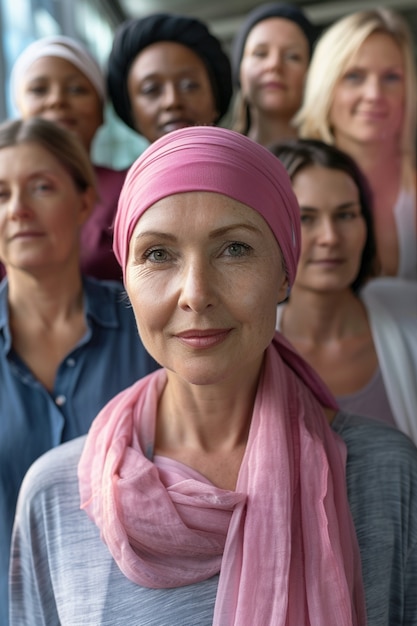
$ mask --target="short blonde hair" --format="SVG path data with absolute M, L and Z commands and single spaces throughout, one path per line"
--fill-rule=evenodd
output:
M 416 117 L 417 93 L 416 72 L 413 54 L 413 43 L 410 31 L 405 21 L 397 12 L 384 8 L 378 8 L 373 10 L 357 12 L 340 19 L 325 31 L 317 43 L 310 66 L 305 87 L 303 104 L 294 120 L 299 132 L 300 137 L 318 139 L 334 145 L 334 137 L 330 124 L 330 110 L 336 86 L 350 60 L 357 52 L 366 39 L 373 33 L 384 33 L 392 37 L 399 47 L 404 61 L 406 98 L 401 142 L 402 155 L 415 165 Z

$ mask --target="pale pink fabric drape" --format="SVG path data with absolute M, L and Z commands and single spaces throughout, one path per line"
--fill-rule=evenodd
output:
M 140 381 L 113 399 L 96 418 L 89 434 L 79 467 L 81 504 L 100 529 L 102 537 L 123 573 L 138 585 L 161 588 L 180 586 L 204 580 L 220 572 L 214 619 L 215 626 L 294 626 L 361 625 L 366 624 L 359 553 L 346 495 L 345 472 L 346 451 L 344 444 L 328 425 L 319 402 L 330 405 L 332 400 L 313 372 L 278 333 L 267 351 L 255 404 L 249 437 L 235 492 L 225 491 L 214 486 L 191 469 L 167 459 L 159 468 L 151 461 L 158 398 L 165 384 L 166 374 L 161 370 Z

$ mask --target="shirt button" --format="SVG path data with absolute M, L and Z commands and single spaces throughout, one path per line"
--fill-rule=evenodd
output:
M 70 367 L 74 367 L 76 363 L 75 359 L 70 357 L 66 361 L 67 366 Z
M 66 397 L 63 395 L 59 395 L 55 398 L 55 402 L 57 406 L 63 406 L 66 402 Z

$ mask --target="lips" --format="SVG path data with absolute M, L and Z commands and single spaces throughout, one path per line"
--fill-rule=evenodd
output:
M 194 124 L 195 123 L 188 120 L 180 119 L 178 120 L 174 120 L 166 122 L 162 124 L 160 124 L 160 128 L 162 132 L 166 134 L 167 133 L 194 125 Z
M 344 261 L 343 259 L 339 258 L 331 259 L 333 258 L 325 258 L 327 259 L 311 260 L 310 263 L 314 265 L 329 266 L 335 266 L 340 265 L 345 262 Z
M 272 81 L 268 81 L 261 84 L 261 88 L 263 89 L 280 90 L 284 90 L 287 88 L 286 87 L 282 82 L 278 81 L 274 81 L 270 80 Z
M 384 120 L 386 117 L 386 113 L 385 111 L 377 110 L 363 110 L 358 112 L 358 114 L 362 117 L 366 119 L 373 120 Z
M 77 122 L 74 118 L 62 117 L 49 117 L 48 120 L 60 126 L 70 129 L 74 128 L 77 124 Z
M 11 236 L 9 239 L 10 240 L 22 239 L 39 238 L 44 236 L 44 232 L 34 231 L 19 231 Z
M 193 329 L 182 332 L 175 335 L 180 342 L 190 347 L 197 349 L 204 349 L 213 347 L 220 344 L 227 339 L 231 331 L 230 327 L 226 329 L 215 329 L 203 330 Z

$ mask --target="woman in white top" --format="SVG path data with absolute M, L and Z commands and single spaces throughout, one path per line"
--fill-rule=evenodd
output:
M 379 8 L 350 15 L 332 25 L 320 38 L 315 48 L 307 78 L 303 105 L 296 118 L 300 137 L 319 139 L 335 145 L 355 159 L 365 174 L 372 192 L 375 232 L 382 275 L 417 279 L 416 194 L 415 142 L 416 138 L 416 76 L 411 35 L 405 21 L 396 13 L 387 9 Z
M 300 207 L 302 231 L 302 249 L 295 282 L 288 302 L 278 308 L 278 327 L 326 382 L 344 410 L 381 419 L 395 425 L 417 441 L 417 422 L 415 410 L 417 403 L 417 283 L 396 278 L 383 277 L 369 281 L 378 269 L 375 264 L 375 244 L 368 190 L 365 180 L 353 160 L 337 148 L 316 140 L 296 140 L 270 147 L 288 169 Z

